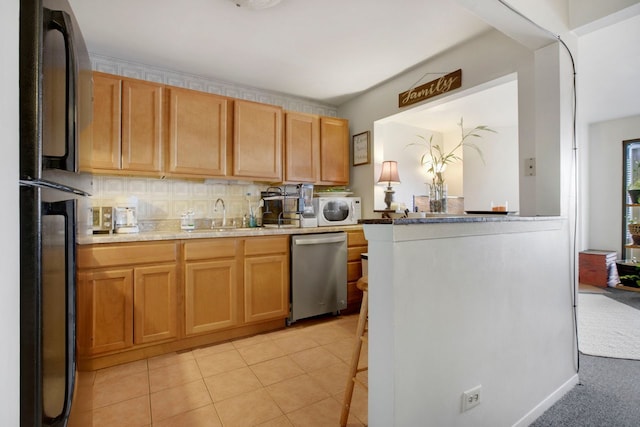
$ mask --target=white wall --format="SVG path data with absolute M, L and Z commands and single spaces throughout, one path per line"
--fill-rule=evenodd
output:
M 639 3 L 638 0 L 609 0 L 605 1 L 599 0 L 568 0 L 569 10 L 569 18 L 571 29 L 583 27 L 580 31 L 586 31 L 615 22 L 627 16 L 623 11 L 628 8 L 637 7 Z
M 576 353 L 573 322 L 568 245 L 568 221 L 563 218 L 512 222 L 403 225 L 364 225 L 365 235 L 369 242 L 369 423 L 371 427 L 437 426 L 526 426 L 576 384 L 577 378 L 575 360 Z M 461 393 L 482 384 L 482 404 L 466 412 L 461 412 Z
M 640 138 L 640 116 L 626 118 L 592 124 L 589 128 L 588 153 L 589 157 L 587 161 L 588 178 L 583 204 L 586 208 L 587 228 L 588 237 L 585 249 L 598 249 L 616 251 L 620 259 L 623 209 L 622 210 L 622 140 Z
M 580 55 L 578 77 L 578 111 L 584 122 L 580 125 L 578 138 L 580 165 L 580 217 L 579 249 L 598 249 L 615 250 L 621 257 L 621 222 L 623 214 L 621 210 L 622 178 L 622 140 L 640 137 L 640 105 L 637 101 L 640 96 L 640 85 L 637 79 L 622 78 L 619 74 L 634 73 L 635 68 L 629 65 L 628 59 L 639 58 L 640 15 L 584 35 L 579 40 Z M 605 75 L 596 72 L 601 63 L 618 65 L 606 70 L 611 74 Z M 627 4 L 626 0 L 614 1 L 613 5 Z M 603 2 L 601 7 L 610 7 L 609 2 Z M 588 3 L 601 3 L 592 0 Z
M 434 135 L 434 143 L 442 143 L 442 134 L 436 133 L 423 129 L 396 123 L 390 122 L 377 124 L 375 129 L 376 135 L 373 160 L 374 164 L 373 179 L 376 183 L 380 175 L 382 161 L 393 160 L 398 162 L 399 177 L 402 183 L 392 185 L 395 192 L 394 201 L 400 205 L 405 205 L 409 210 L 413 209 L 413 195 L 428 195 L 427 184 L 431 182 L 419 161 L 421 156 L 425 151 L 425 146 L 407 146 L 411 143 L 421 141 L 416 135 L 420 135 L 428 139 L 432 135 Z M 387 184 L 378 184 L 374 186 L 375 209 L 384 209 L 384 192 Z
M 519 211 L 519 192 L 518 127 L 495 128 L 496 133 L 480 132 L 482 138 L 468 139 L 482 150 L 482 159 L 473 148 L 466 147 L 457 153 L 463 159 L 448 166 L 444 174 L 449 196 L 465 196 L 464 205 L 466 210 L 489 210 L 492 202 L 501 203 L 508 201 L 511 210 Z M 374 158 L 374 182 L 379 178 L 382 160 L 397 160 L 401 183 L 392 186 L 395 192 L 394 201 L 411 209 L 414 195 L 428 195 L 427 185 L 431 182 L 431 178 L 420 165 L 419 159 L 426 150 L 424 145 L 408 145 L 417 142 L 424 142 L 417 135 L 423 136 L 427 140 L 433 135 L 433 143 L 443 145 L 447 151 L 460 142 L 460 131 L 443 133 L 383 120 L 376 123 L 375 130 L 376 134 Z M 375 209 L 384 208 L 384 190 L 387 185 L 377 184 L 374 189 Z
M 512 127 L 508 128 L 494 128 L 496 133 L 483 132 L 481 139 L 476 138 L 472 141 L 482 150 L 484 162 L 472 148 L 465 148 L 464 152 L 463 179 L 464 187 L 463 191 L 465 210 L 490 210 L 492 200 L 497 204 L 508 202 L 509 211 L 518 211 L 520 204 L 519 188 L 520 164 L 518 154 L 518 127 Z M 454 137 L 459 139 L 459 134 L 455 134 Z
M 550 172 L 532 177 L 519 176 L 520 213 L 524 215 L 553 215 L 566 214 L 568 206 L 564 202 L 568 188 L 563 180 L 568 169 L 566 153 L 570 151 L 570 139 L 566 132 L 570 109 L 566 96 L 572 74 L 563 69 L 566 60 L 556 43 L 538 53 L 532 52 L 496 31 L 490 31 L 427 62 L 373 89 L 338 108 L 338 115 L 350 119 L 352 134 L 372 129 L 374 121 L 399 113 L 397 94 L 405 90 L 427 71 L 463 68 L 462 91 L 517 72 L 518 78 L 518 139 L 519 167 L 523 164 L 525 158 L 536 157 L 538 171 L 545 170 Z M 373 217 L 374 201 L 374 188 L 372 184 L 375 164 L 352 168 L 352 189 L 363 198 L 363 217 Z
M 0 56 L 3 60 L 0 64 L 0 129 L 2 144 L 2 156 L 0 156 L 0 193 L 4 208 L 0 210 L 0 222 L 5 225 L 0 243 L 0 250 L 3 254 L 0 260 L 0 268 L 3 278 L 0 288 L 0 312 L 2 316 L 0 323 L 0 334 L 4 347 L 0 355 L 0 377 L 2 381 L 0 388 L 0 425 L 15 426 L 19 425 L 19 254 L 19 199 L 18 195 L 19 123 L 18 107 L 19 103 L 18 45 L 19 33 L 19 0 L 5 0 L 0 3 Z

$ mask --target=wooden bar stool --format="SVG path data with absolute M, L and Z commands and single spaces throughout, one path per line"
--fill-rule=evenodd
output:
M 368 311 L 368 276 L 363 276 L 358 281 L 356 285 L 358 289 L 362 290 L 363 294 L 359 318 L 357 326 L 356 334 L 350 367 L 343 402 L 340 423 L 340 427 L 346 427 L 355 383 L 357 383 L 368 390 L 368 386 L 356 377 L 358 373 L 369 370 L 367 367 L 362 368 L 358 368 L 359 360 L 363 343 L 368 339 L 365 335 L 367 331 Z

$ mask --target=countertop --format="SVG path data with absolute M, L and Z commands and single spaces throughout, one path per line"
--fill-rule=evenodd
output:
M 171 231 L 150 231 L 127 234 L 107 234 L 81 235 L 77 237 L 77 244 L 83 245 L 134 242 L 171 240 L 182 240 L 208 238 L 261 236 L 278 235 L 308 234 L 355 230 L 362 230 L 362 225 L 328 227 L 292 228 L 266 228 L 262 227 L 250 228 L 231 228 L 227 230 L 201 229 L 190 231 L 175 230 Z
M 358 225 L 328 227 L 294 228 L 266 228 L 262 227 L 250 228 L 231 228 L 227 230 L 201 229 L 190 231 L 175 230 L 167 231 L 150 231 L 128 234 L 109 234 L 79 235 L 76 242 L 81 245 L 150 241 L 175 240 L 183 240 L 207 238 L 234 237 L 305 234 L 334 232 L 338 231 L 363 230 L 363 225 L 374 224 L 407 225 L 428 224 L 488 222 L 539 221 L 559 218 L 557 217 L 523 217 L 516 215 L 492 214 L 464 214 L 460 215 L 446 214 L 429 214 L 424 218 L 377 218 L 360 220 Z
M 543 220 L 558 219 L 558 217 L 549 216 L 527 216 L 496 214 L 486 213 L 488 214 L 429 214 L 424 218 L 390 218 L 364 219 L 360 221 L 360 224 L 382 224 L 401 225 L 424 224 L 462 223 L 483 222 L 501 222 L 524 221 L 538 221 Z

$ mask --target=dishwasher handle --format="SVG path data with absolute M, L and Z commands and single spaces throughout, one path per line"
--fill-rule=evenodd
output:
M 319 236 L 314 238 L 298 239 L 294 240 L 294 244 L 299 246 L 302 245 L 314 245 L 332 243 L 340 243 L 346 241 L 346 236 L 344 235 L 330 236 L 323 237 Z

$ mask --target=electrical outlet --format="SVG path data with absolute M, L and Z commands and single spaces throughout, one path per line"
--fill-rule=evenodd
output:
M 462 412 L 466 411 L 476 406 L 481 403 L 482 399 L 482 385 L 477 386 L 464 392 L 462 396 Z
M 535 158 L 528 158 L 526 159 L 525 160 L 525 176 L 535 176 L 536 174 L 536 163 Z

